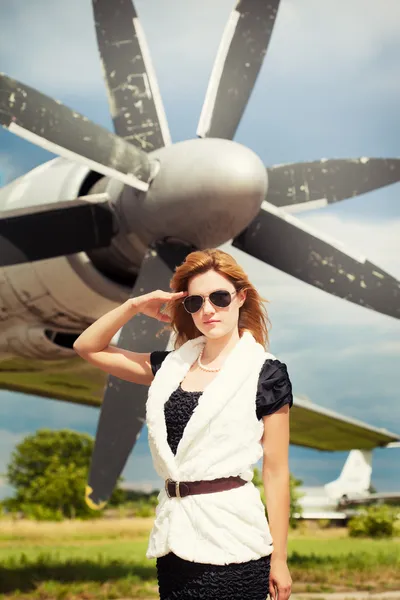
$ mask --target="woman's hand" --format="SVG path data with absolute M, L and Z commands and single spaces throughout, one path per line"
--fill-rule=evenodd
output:
M 274 559 L 272 554 L 271 560 L 269 584 L 269 592 L 271 600 L 288 600 L 291 593 L 292 579 L 285 559 Z
M 162 307 L 167 303 L 176 300 L 183 299 L 188 292 L 182 292 L 172 293 L 161 290 L 157 290 L 134 298 L 133 297 L 132 302 L 137 311 L 147 316 L 160 320 L 160 321 L 169 323 L 171 321 L 168 315 L 162 312 Z

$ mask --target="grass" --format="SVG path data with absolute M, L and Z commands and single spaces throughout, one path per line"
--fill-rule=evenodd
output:
M 101 600 L 121 598 L 158 598 L 155 560 L 146 559 L 145 555 L 152 519 L 133 518 L 129 519 L 98 520 L 91 522 L 40 523 L 27 521 L 0 521 L 0 600 L 18 600 L 36 599 L 43 600 Z M 293 581 L 293 592 L 368 591 L 382 591 L 400 589 L 400 540 L 353 539 L 348 537 L 345 529 L 329 529 L 316 531 L 289 532 L 289 566 Z
M 43 543 L 57 541 L 61 538 L 71 540 L 108 540 L 125 538 L 132 539 L 148 536 L 153 522 L 153 518 L 117 518 L 115 519 L 103 519 L 91 521 L 65 521 L 57 523 L 51 522 L 40 522 L 25 520 L 0 520 L 0 548 L 3 542 L 18 542 L 18 540 L 32 542 L 37 541 Z

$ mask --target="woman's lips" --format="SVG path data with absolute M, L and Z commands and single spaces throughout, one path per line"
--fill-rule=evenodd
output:
M 203 323 L 206 325 L 215 324 L 215 323 L 219 323 L 221 321 L 215 320 L 211 320 Z

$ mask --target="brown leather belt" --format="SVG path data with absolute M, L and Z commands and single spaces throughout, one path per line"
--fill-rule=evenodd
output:
M 196 494 L 213 493 L 219 491 L 223 491 L 239 487 L 247 483 L 247 481 L 242 479 L 240 476 L 233 476 L 229 477 L 210 480 L 204 480 L 192 482 L 176 482 L 170 479 L 165 480 L 165 489 L 168 497 L 183 497 Z

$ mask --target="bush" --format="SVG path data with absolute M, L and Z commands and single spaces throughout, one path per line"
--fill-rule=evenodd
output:
M 373 537 L 377 538 L 386 537 L 392 537 L 395 531 L 396 516 L 395 511 L 386 505 L 382 505 L 378 506 L 371 506 L 364 509 L 362 513 L 350 519 L 348 525 L 349 535 L 352 537 Z
M 394 536 L 396 537 L 400 537 L 400 519 L 396 519 L 394 525 Z M 398 515 L 400 511 L 398 510 L 397 509 L 397 513 Z
M 40 520 L 46 520 L 45 514 L 52 520 L 58 520 L 60 512 L 65 518 L 96 519 L 102 512 L 90 509 L 85 501 L 85 489 L 88 479 L 89 467 L 94 445 L 94 439 L 87 434 L 66 430 L 54 431 L 43 429 L 28 436 L 16 446 L 7 469 L 7 481 L 15 490 L 15 497 L 4 499 L 3 506 L 11 513 L 22 513 L 29 518 L 36 518 Z M 116 487 L 110 500 L 111 505 L 118 504 L 125 499 L 125 492 Z
M 144 518 L 154 516 L 155 514 L 155 510 L 153 506 L 147 501 L 139 501 L 136 505 L 134 510 L 135 516 Z
M 321 529 L 328 529 L 331 525 L 331 520 L 329 519 L 318 519 L 318 527 Z
M 158 491 L 157 493 L 153 493 L 149 495 L 148 500 L 149 504 L 155 508 L 158 504 Z
M 61 510 L 49 508 L 45 506 L 38 504 L 22 504 L 20 507 L 20 511 L 24 517 L 31 520 L 40 521 L 64 521 L 64 516 Z

